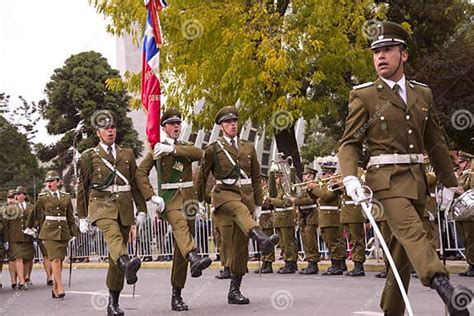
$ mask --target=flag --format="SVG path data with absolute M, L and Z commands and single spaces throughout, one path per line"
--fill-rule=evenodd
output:
M 162 43 L 161 29 L 159 21 L 158 12 L 167 6 L 166 0 L 145 0 L 145 4 L 147 8 L 147 16 L 144 40 L 143 41 L 142 66 L 141 81 L 141 98 L 143 109 L 147 115 L 146 134 L 150 145 L 152 149 L 160 140 L 160 105 L 161 107 L 160 97 L 161 93 L 159 75 L 159 47 Z

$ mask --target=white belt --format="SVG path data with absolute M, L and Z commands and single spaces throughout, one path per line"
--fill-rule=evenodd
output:
M 301 210 L 302 209 L 303 210 L 308 209 L 317 208 L 317 204 L 310 204 L 312 205 L 307 205 L 299 206 Z
M 383 154 L 376 156 L 371 156 L 367 166 L 367 168 L 373 165 L 397 164 L 407 164 L 424 163 L 424 158 L 423 154 Z
M 113 184 L 101 190 L 102 191 L 113 192 L 111 193 L 120 192 L 126 192 L 130 191 L 130 187 L 131 188 L 129 184 L 125 185 L 121 185 Z
M 217 180 L 216 183 L 218 184 L 233 185 L 240 186 L 244 185 L 248 185 L 252 184 L 252 179 L 248 178 L 244 178 L 246 179 L 231 179 Z
M 344 204 L 347 205 L 356 205 L 356 202 L 352 201 L 344 201 Z
M 58 221 L 65 221 L 67 220 L 66 216 L 51 216 L 47 215 L 46 217 L 45 215 L 45 220 Z
M 322 210 L 339 210 L 339 207 L 337 206 L 320 206 L 319 209 Z
M 284 208 L 275 208 L 275 211 L 286 211 L 293 210 L 293 207 L 288 207 Z
M 172 189 L 181 189 L 193 187 L 194 185 L 192 181 L 188 181 L 186 182 L 168 183 L 161 184 L 161 189 L 167 190 Z
M 259 213 L 262 214 L 268 214 L 272 212 L 271 210 L 263 210 Z

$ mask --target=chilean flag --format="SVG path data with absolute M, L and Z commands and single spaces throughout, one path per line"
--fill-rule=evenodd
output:
M 159 47 L 162 42 L 161 30 L 159 21 L 158 12 L 167 6 L 166 0 L 145 0 L 145 4 L 148 10 L 145 33 L 143 44 L 141 83 L 141 99 L 144 110 L 147 116 L 146 134 L 152 150 L 160 140 L 160 96 L 161 94 L 159 76 Z

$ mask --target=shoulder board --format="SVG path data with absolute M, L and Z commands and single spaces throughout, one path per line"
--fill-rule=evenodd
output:
M 412 84 L 418 85 L 420 86 L 427 87 L 429 86 L 423 83 L 419 82 L 418 82 L 414 80 L 412 80 L 408 81 Z
M 372 86 L 373 84 L 374 86 L 374 82 L 367 82 L 359 85 L 353 86 L 353 90 L 356 90 Z
M 91 148 L 84 150 L 81 154 L 81 155 L 84 154 L 88 153 L 95 150 L 95 148 Z
M 250 143 L 250 141 L 245 139 L 240 139 L 239 137 L 239 140 L 245 143 Z
M 59 191 L 60 193 L 65 195 L 69 195 L 70 194 L 64 191 Z
M 178 145 L 192 145 L 192 143 L 185 141 L 180 141 L 179 140 Z
M 39 193 L 38 196 L 43 196 L 47 195 L 47 192 L 41 192 L 43 193 Z

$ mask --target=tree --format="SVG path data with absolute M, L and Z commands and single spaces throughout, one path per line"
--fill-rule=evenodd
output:
M 194 127 L 211 128 L 215 114 L 222 106 L 240 104 L 242 121 L 249 119 L 275 134 L 279 150 L 293 157 L 299 172 L 301 168 L 293 127 L 295 119 L 301 116 L 309 120 L 318 115 L 331 115 L 337 117 L 336 121 L 342 121 L 338 110 L 339 104 L 345 104 L 351 85 L 365 81 L 372 71 L 367 44 L 367 39 L 363 31 L 367 18 L 383 17 L 385 5 L 375 7 L 372 1 L 283 0 L 273 1 L 177 1 L 170 2 L 170 6 L 162 13 L 162 24 L 165 43 L 161 50 L 162 57 L 161 72 L 168 105 L 179 107 L 189 118 L 193 113 L 192 108 L 201 98 L 206 100 L 203 110 L 193 118 Z M 145 13 L 138 1 L 124 0 L 91 0 L 97 11 L 112 19 L 107 31 L 117 35 L 127 32 L 131 24 L 144 25 Z M 138 93 L 137 76 L 128 74 L 126 83 L 115 84 L 120 87 L 124 85 Z
M 98 109 L 108 109 L 114 113 L 117 126 L 117 144 L 132 148 L 137 157 L 143 149 L 143 144 L 138 138 L 138 134 L 133 128 L 132 120 L 126 115 L 130 110 L 128 106 L 129 97 L 126 90 L 114 91 L 106 89 L 105 80 L 119 76 L 118 70 L 112 69 L 104 57 L 99 53 L 91 51 L 73 55 L 65 61 L 64 66 L 55 70 L 45 89 L 47 99 L 39 102 L 40 111 L 43 118 L 48 120 L 47 131 L 51 134 L 64 136 L 56 143 L 46 147 L 40 143 L 37 147 L 39 158 L 43 161 L 53 161 L 55 169 L 63 171 L 72 159 L 71 149 L 74 144 L 79 151 L 98 145 L 99 140 L 91 123 L 91 118 Z M 83 123 L 82 132 L 78 132 L 77 127 Z
M 3 112 L 0 116 L 0 148 L 3 148 L 0 152 L 0 179 L 0 192 L 4 195 L 8 189 L 13 189 L 20 185 L 26 185 L 28 192 L 32 197 L 36 190 L 37 194 L 43 185 L 43 180 L 44 172 L 39 167 L 35 156 L 31 151 L 27 136 L 22 134 L 15 125 L 11 124 L 4 116 L 7 112 Z M 0 104 L 8 108 L 9 97 L 4 93 L 0 93 Z

